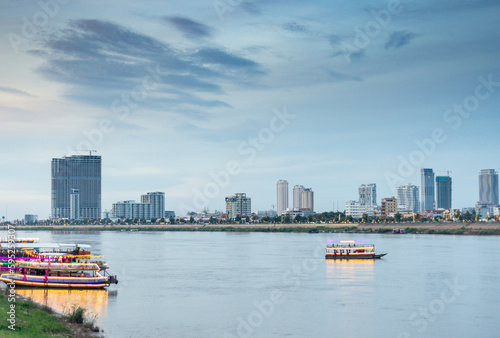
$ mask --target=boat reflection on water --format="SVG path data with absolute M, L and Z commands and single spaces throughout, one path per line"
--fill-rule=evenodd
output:
M 326 269 L 327 279 L 334 284 L 338 285 L 338 281 L 349 281 L 364 282 L 374 279 L 375 260 L 359 259 L 338 259 L 334 260 L 326 260 Z
M 63 314 L 69 312 L 75 307 L 81 307 L 86 309 L 86 318 L 101 318 L 106 315 L 108 303 L 108 297 L 116 297 L 117 291 L 109 291 L 104 289 L 90 290 L 47 289 L 29 288 L 16 288 L 16 293 L 22 296 L 31 298 L 35 302 L 48 306 L 58 312 Z

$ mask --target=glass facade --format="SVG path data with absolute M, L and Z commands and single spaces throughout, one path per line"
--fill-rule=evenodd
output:
M 51 174 L 51 218 L 71 218 L 71 194 L 74 189 L 78 190 L 79 194 L 79 219 L 92 219 L 96 220 L 101 218 L 101 156 L 96 156 L 74 155 L 72 156 L 52 159 Z

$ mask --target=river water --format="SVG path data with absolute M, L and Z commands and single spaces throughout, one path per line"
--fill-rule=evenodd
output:
M 112 273 L 118 275 L 119 283 L 104 290 L 77 291 L 59 290 L 17 289 L 19 293 L 64 312 L 75 305 L 85 306 L 108 337 L 320 337 L 328 336 L 361 337 L 500 337 L 500 238 L 495 236 L 486 237 L 439 235 L 309 234 L 196 232 L 49 232 L 17 231 L 17 237 L 39 237 L 41 242 L 91 244 L 93 253 L 104 255 Z M 388 256 L 376 261 L 324 261 L 324 249 L 327 239 L 357 239 L 376 244 L 378 252 L 388 252 Z

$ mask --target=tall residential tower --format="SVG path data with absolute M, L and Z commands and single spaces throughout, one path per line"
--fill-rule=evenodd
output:
M 78 191 L 78 196 L 73 196 L 73 208 L 76 213 L 76 198 L 78 198 L 78 203 L 79 215 L 75 219 L 101 219 L 101 156 L 83 155 L 74 155 L 69 157 L 57 158 L 53 158 L 51 168 L 51 218 L 71 218 L 71 197 L 73 190 Z
M 479 175 L 479 203 L 493 205 L 499 205 L 499 194 L 498 173 L 493 169 L 482 169 Z
M 452 209 L 452 178 L 449 176 L 436 176 L 436 191 L 437 209 Z
M 417 186 L 412 185 L 409 183 L 404 185 L 397 188 L 397 198 L 400 209 L 404 206 L 406 211 L 411 211 L 416 213 L 419 212 L 420 207 L 419 198 L 419 190 Z
M 280 216 L 288 209 L 288 182 L 285 180 L 279 180 L 277 183 L 277 215 Z
M 424 212 L 427 210 L 431 210 L 435 209 L 435 192 L 434 173 L 433 169 L 421 169 L 421 211 Z

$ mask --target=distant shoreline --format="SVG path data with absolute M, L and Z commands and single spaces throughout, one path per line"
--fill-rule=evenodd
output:
M 467 235 L 500 235 L 500 222 L 495 222 L 487 223 L 482 222 L 478 223 L 384 223 L 322 224 L 318 223 L 308 224 L 211 224 L 204 225 L 194 224 L 159 225 L 157 224 L 135 225 L 77 225 L 65 226 L 61 225 L 47 226 L 16 226 L 16 231 L 82 231 L 86 232 L 103 231 L 208 231 L 231 232 L 282 232 L 305 233 L 330 232 L 361 233 L 392 233 L 394 228 L 395 230 L 403 229 L 406 234 L 444 234 Z M 0 230 L 7 230 L 7 226 L 0 226 Z

